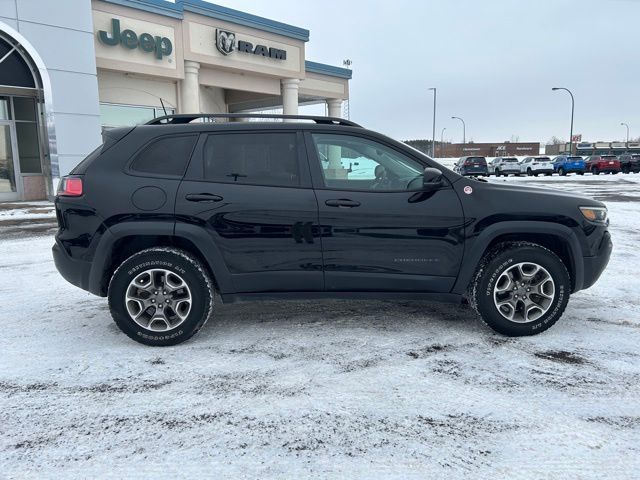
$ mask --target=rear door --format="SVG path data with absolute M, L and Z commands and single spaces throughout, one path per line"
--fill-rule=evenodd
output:
M 231 280 L 226 293 L 276 292 L 281 291 L 321 291 L 323 287 L 322 260 L 319 233 L 317 202 L 311 186 L 309 170 L 301 134 L 293 129 L 271 129 L 260 131 L 243 129 L 238 131 L 224 131 L 202 134 L 187 173 L 179 188 L 176 203 L 176 229 L 185 224 L 198 225 L 207 232 L 207 240 L 213 243 L 220 255 Z
M 449 292 L 457 275 L 463 251 L 463 213 L 459 198 L 449 184 L 437 191 L 429 193 L 420 191 L 423 170 L 426 164 L 386 143 L 355 133 L 314 130 L 305 134 L 316 195 L 320 214 L 326 291 L 364 291 Z

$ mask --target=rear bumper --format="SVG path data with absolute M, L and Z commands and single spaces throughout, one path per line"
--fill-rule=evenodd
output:
M 63 246 L 59 244 L 58 240 L 56 238 L 56 242 L 52 248 L 52 254 L 56 268 L 65 280 L 74 285 L 85 290 L 89 291 L 89 277 L 92 263 L 73 259 L 68 255 Z
M 554 173 L 554 172 L 553 168 L 532 168 L 532 173 L 541 174 L 543 174 Z
M 596 255 L 588 257 L 583 257 L 584 267 L 584 276 L 582 289 L 586 289 L 592 286 L 599 278 L 609 262 L 613 246 L 609 232 L 607 230 L 604 234 Z

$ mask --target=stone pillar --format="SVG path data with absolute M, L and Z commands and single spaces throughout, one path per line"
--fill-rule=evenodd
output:
M 184 63 L 184 71 L 185 77 L 181 84 L 181 113 L 200 113 L 199 76 L 198 78 L 200 65 L 198 62 L 186 60 Z
M 283 114 L 288 115 L 298 115 L 298 101 L 299 79 L 281 79 L 281 87 L 283 106 Z
M 342 118 L 342 103 L 343 103 L 341 99 L 327 99 L 326 102 L 328 109 L 328 116 L 333 117 Z

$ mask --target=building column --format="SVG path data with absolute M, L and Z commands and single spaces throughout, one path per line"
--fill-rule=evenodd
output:
M 184 63 L 184 73 L 185 77 L 181 84 L 181 113 L 200 113 L 199 76 L 200 63 L 187 60 Z
M 281 87 L 283 106 L 283 114 L 288 115 L 298 115 L 298 101 L 299 83 L 299 79 L 281 79 Z
M 326 102 L 328 109 L 328 116 L 331 117 L 342 118 L 342 105 L 343 101 L 340 99 L 327 99 Z

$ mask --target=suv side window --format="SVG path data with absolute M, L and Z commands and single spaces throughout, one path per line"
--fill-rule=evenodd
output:
M 422 175 L 424 168 L 420 163 L 380 143 L 362 137 L 338 134 L 322 134 L 312 134 L 313 140 L 317 155 L 320 161 L 325 187 L 361 190 L 393 191 L 406 190 L 409 186 L 409 182 Z
M 258 132 L 256 133 L 244 133 L 212 134 L 208 136 L 203 150 L 204 180 L 216 182 L 292 187 L 301 185 L 297 148 L 296 134 L 292 132 Z
M 134 159 L 129 168 L 135 173 L 156 174 L 166 176 L 182 176 L 184 173 L 192 152 L 194 146 L 197 139 L 197 135 L 186 135 L 182 136 L 174 136 L 162 137 L 154 141 L 145 147 Z

